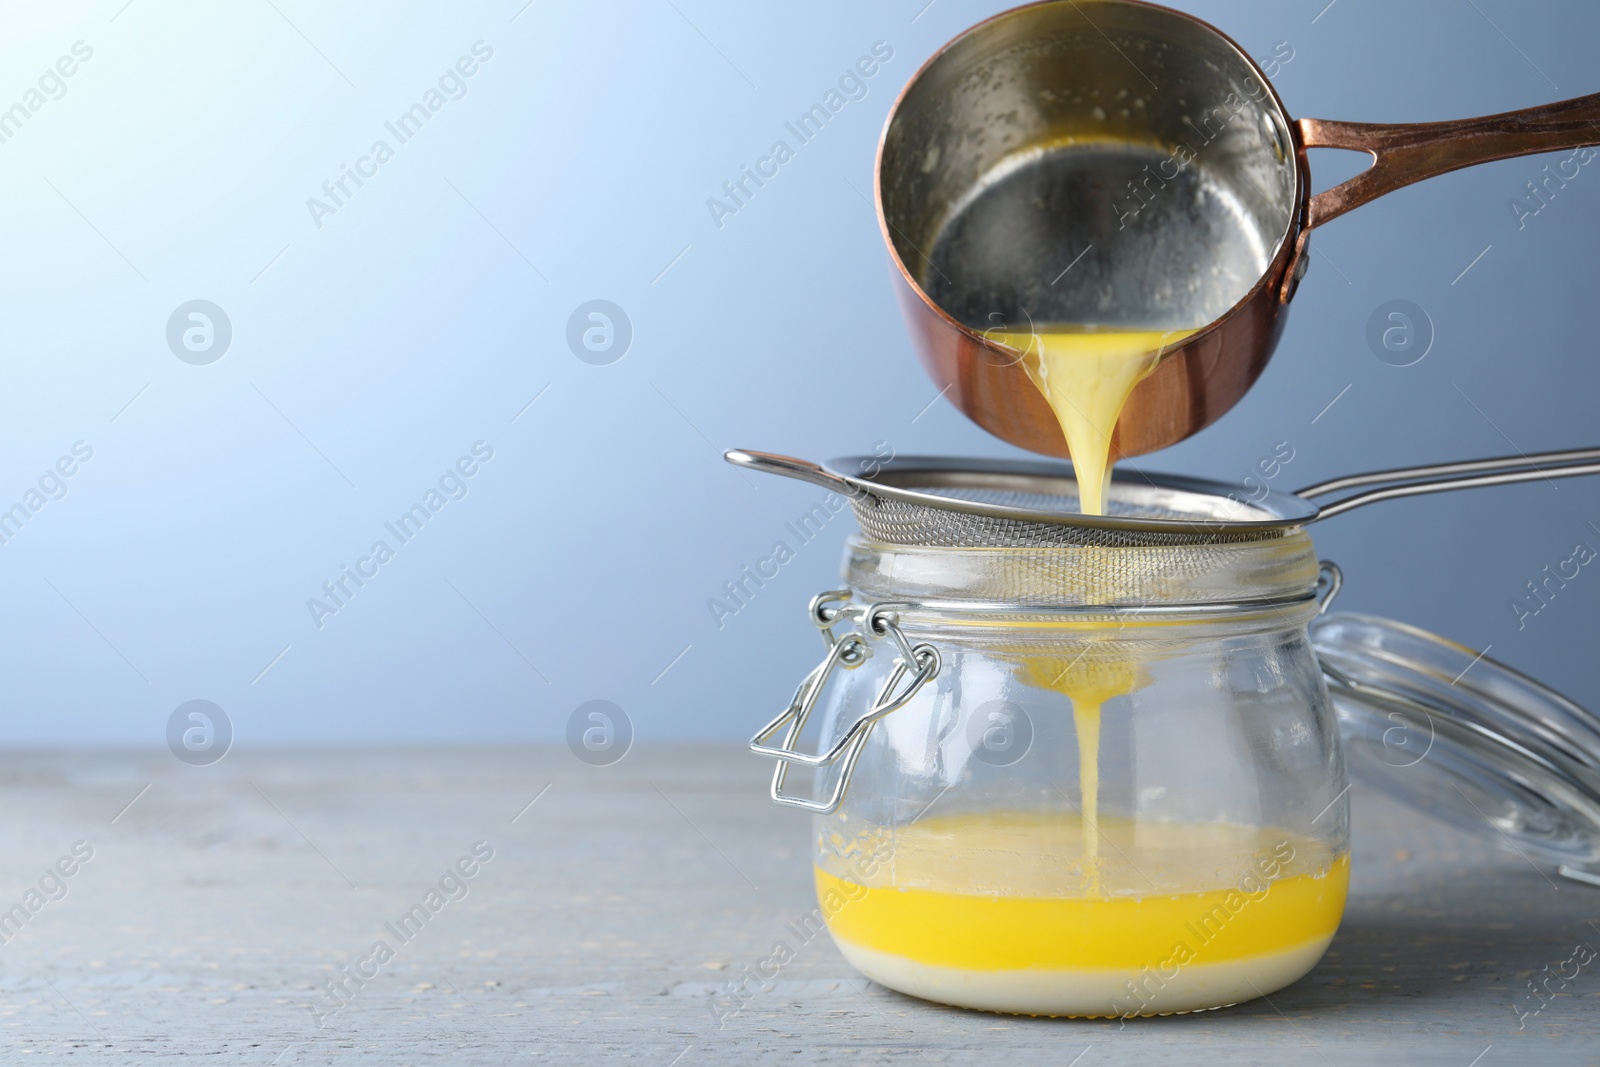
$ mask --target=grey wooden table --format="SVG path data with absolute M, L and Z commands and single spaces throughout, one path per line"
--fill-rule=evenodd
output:
M 1527 980 L 1566 970 L 1576 945 L 1600 945 L 1600 890 L 1550 882 L 1523 859 L 1356 790 L 1356 860 L 1349 911 L 1327 959 L 1305 980 L 1265 1001 L 1202 1015 L 1126 1023 L 1024 1019 L 948 1009 L 905 998 L 856 977 L 824 936 L 802 941 L 790 926 L 811 910 L 806 818 L 766 802 L 763 764 L 734 746 L 637 749 L 613 767 L 591 768 L 556 746 L 236 752 L 212 768 L 185 767 L 166 753 L 0 753 L 0 1062 L 322 1064 L 717 1063 L 1116 1065 L 1142 1063 L 1539 1065 L 1600 1062 L 1600 959 L 1590 962 L 1534 1015 Z M 733 989 L 782 940 L 796 955 L 770 982 Z

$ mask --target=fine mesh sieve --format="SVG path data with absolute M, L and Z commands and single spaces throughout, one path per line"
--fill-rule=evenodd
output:
M 883 471 L 877 492 L 859 493 L 850 498 L 862 531 L 869 539 L 885 543 L 959 547 L 1033 547 L 1056 546 L 1126 548 L 1171 547 L 1278 538 L 1295 524 L 1272 521 L 1274 516 L 1225 497 L 1211 498 L 1170 488 L 1158 490 L 1142 482 L 1116 479 L 1106 497 L 1107 513 L 1118 525 L 1083 524 L 1076 484 L 1069 475 L 1037 474 L 1029 477 L 1030 488 L 992 488 L 984 472 L 965 471 L 958 484 L 919 485 L 930 471 Z M 1250 527 L 1221 537 L 1204 526 L 1225 514 L 1234 516 L 1234 523 L 1248 523 Z M 920 491 L 940 502 L 916 501 L 881 494 L 884 486 Z M 1182 527 L 1171 530 L 1146 527 L 1148 519 Z M 972 505 L 981 510 L 956 510 L 956 505 Z M 944 471 L 941 480 L 954 472 Z
M 1106 497 L 1107 515 L 1081 515 L 1071 463 L 928 457 L 848 457 L 820 465 L 786 456 L 741 450 L 726 452 L 725 459 L 738 466 L 812 482 L 848 497 L 865 537 L 879 543 L 910 546 L 992 548 L 1090 547 L 1117 548 L 1205 548 L 1285 538 L 1311 522 L 1381 500 L 1468 488 L 1600 473 L 1600 447 L 1379 471 L 1334 479 L 1291 493 L 1268 490 L 1245 502 L 1236 486 L 1207 479 L 1124 470 L 1115 472 Z M 1317 497 L 1359 488 L 1364 490 L 1320 506 L 1312 501 Z M 1192 556 L 1188 565 L 1204 563 Z

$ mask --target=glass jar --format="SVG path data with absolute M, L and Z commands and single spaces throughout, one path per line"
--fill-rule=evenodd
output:
M 811 610 L 830 652 L 753 747 L 780 758 L 773 799 L 816 811 L 813 865 L 821 912 L 840 951 L 859 972 L 890 988 L 939 1002 L 1000 1012 L 1099 1017 L 1163 1014 L 1222 1007 L 1279 989 L 1307 973 L 1323 955 L 1342 917 L 1349 875 L 1347 787 L 1338 724 L 1306 627 L 1319 612 L 1319 569 L 1310 538 L 1299 528 L 1261 541 L 1208 547 L 1202 559 L 1182 549 L 1116 547 L 981 548 L 892 546 L 854 539 L 845 553 L 848 589 L 818 597 Z M 794 763 L 816 766 L 812 798 L 789 794 L 785 772 Z M 820 727 L 817 757 L 797 751 L 809 721 Z

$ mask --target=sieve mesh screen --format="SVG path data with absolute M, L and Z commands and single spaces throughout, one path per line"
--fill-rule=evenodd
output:
M 1209 546 L 1279 539 L 1295 528 L 1291 526 L 1228 528 L 1218 525 L 1215 510 L 1181 510 L 1126 498 L 1115 484 L 1108 498 L 1107 514 L 1112 517 L 1157 520 L 1172 524 L 1161 530 L 1099 525 L 1071 521 L 1078 515 L 1078 498 L 1073 493 L 1052 493 L 971 486 L 913 486 L 897 478 L 897 488 L 913 489 L 938 499 L 925 504 L 893 498 L 862 495 L 852 501 L 857 520 L 867 538 L 889 544 L 979 548 L 990 547 L 1097 546 L 1110 547 L 1188 547 L 1200 552 Z M 1023 509 L 1051 514 L 1051 521 L 1018 518 L 998 513 L 979 513 L 939 505 L 944 500 L 988 507 Z

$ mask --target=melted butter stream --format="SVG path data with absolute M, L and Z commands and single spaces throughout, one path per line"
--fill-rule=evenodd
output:
M 1058 418 L 1073 461 L 1082 513 L 1102 516 L 1112 468 L 1111 442 L 1120 414 L 1134 388 L 1155 369 L 1163 354 L 1194 333 L 1197 329 L 1143 330 L 1078 324 L 1041 326 L 1029 331 L 990 330 L 985 336 L 1017 351 L 1024 368 Z M 1085 896 L 1099 896 L 1099 745 L 1103 705 L 1112 698 L 1128 695 L 1148 682 L 1147 670 L 1114 644 L 1093 640 L 1075 660 L 1049 656 L 1024 658 L 1018 673 L 1026 684 L 1063 693 L 1072 704 L 1078 751 Z
M 1033 687 L 1061 692 L 1072 704 L 1079 760 L 1080 803 L 1079 809 L 1083 855 L 1083 896 L 1100 896 L 1099 860 L 1100 824 L 1098 811 L 1100 731 L 1103 705 L 1115 697 L 1127 695 L 1148 683 L 1149 677 L 1143 666 L 1115 647 L 1096 641 L 1075 658 L 1036 656 L 1023 659 L 1018 673 L 1021 681 Z
M 1017 351 L 1026 372 L 1044 396 L 1059 421 L 1071 455 L 1078 486 L 1082 514 L 1104 515 L 1105 492 L 1111 478 L 1111 439 L 1123 408 L 1135 387 L 1154 370 L 1163 354 L 1196 332 L 1196 328 L 1165 330 L 1140 330 L 1079 324 L 1040 326 L 1031 331 L 991 330 L 983 336 Z

